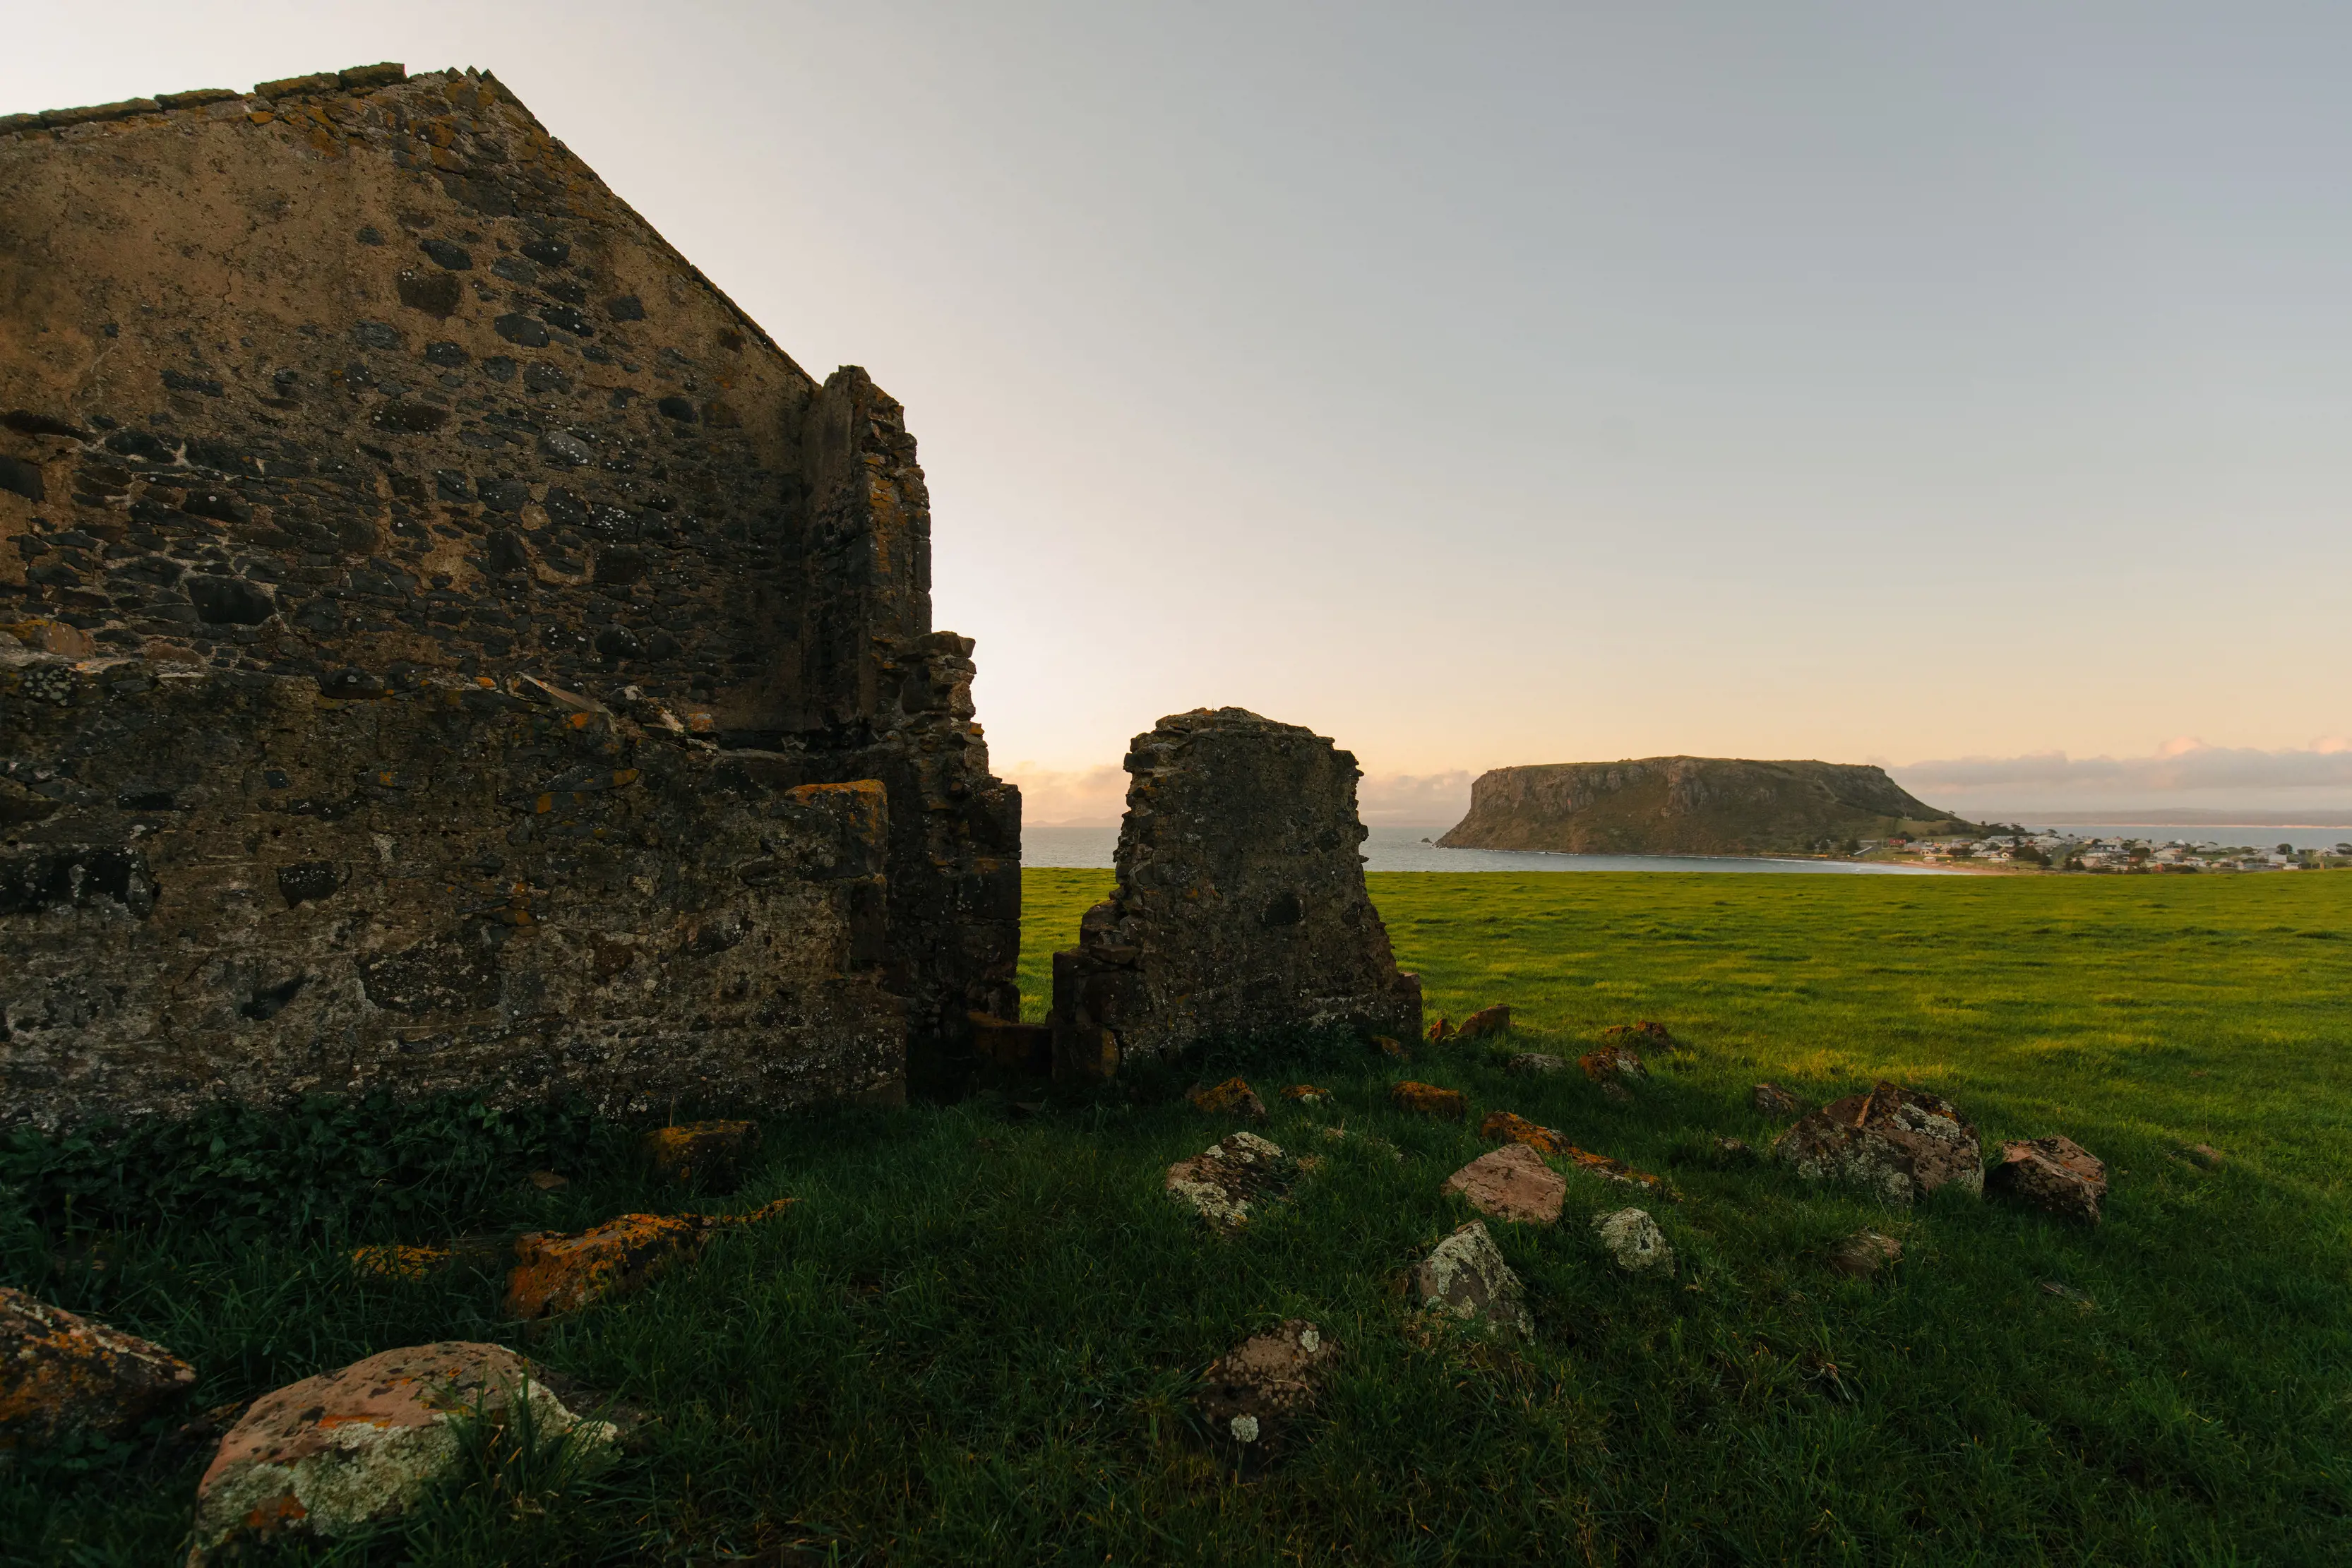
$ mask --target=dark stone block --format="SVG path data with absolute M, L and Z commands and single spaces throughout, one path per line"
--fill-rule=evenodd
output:
M 516 373 L 517 362 L 507 355 L 486 357 L 482 361 L 482 371 L 494 381 L 501 382 L 510 381 Z
M 363 319 L 354 323 L 351 329 L 352 339 L 364 348 L 382 350 L 397 350 L 403 346 L 405 338 L 398 329 L 387 323 Z
M 330 896 L 341 889 L 343 883 L 336 866 L 330 862 L 304 862 L 282 867 L 277 873 L 278 886 L 288 908 L 291 909 L 305 902 L 315 902 Z
M 215 398 L 224 395 L 224 387 L 218 381 L 194 376 L 173 370 L 167 369 L 162 372 L 163 384 L 171 391 L 194 392 Z
M 482 481 L 478 487 L 479 497 L 487 508 L 494 512 L 508 514 L 520 512 L 530 500 L 529 483 L 516 479 L 500 478 Z
M 144 919 L 153 909 L 157 890 L 145 853 L 134 850 L 84 846 L 43 848 L 18 852 L 0 852 L 0 917 L 87 906 L 106 899 Z
M 520 247 L 521 255 L 532 261 L 544 266 L 560 267 L 567 265 L 571 248 L 568 243 L 551 236 L 541 236 L 527 242 Z
M 661 397 L 656 403 L 657 411 L 665 417 L 681 423 L 694 423 L 698 422 L 699 414 L 693 402 L 685 398 L 673 395 Z
M 496 1004 L 501 985 L 497 948 L 482 936 L 460 931 L 429 939 L 402 951 L 362 962 L 358 968 L 367 998 L 379 1008 L 411 1014 L 478 1009 Z
M 371 413 L 370 423 L 375 427 L 404 434 L 423 434 L 437 431 L 448 421 L 450 411 L 435 405 L 404 400 L 392 402 L 379 406 Z
M 546 325 L 527 314 L 514 312 L 499 316 L 493 323 L 494 329 L 499 337 L 521 346 L 532 348 L 544 347 L 551 340 Z
M 556 304 L 547 304 L 541 307 L 540 315 L 550 325 L 577 336 L 586 337 L 593 334 L 594 329 L 583 313 L 570 306 Z
M 275 599 L 265 590 L 242 579 L 215 576 L 193 576 L 186 580 L 186 590 L 200 619 L 207 624 L 257 625 L 276 614 Z
M 261 1022 L 272 1019 L 295 998 L 307 983 L 309 976 L 299 975 L 274 986 L 256 989 L 237 1009 L 239 1015 L 249 1021 Z
M 225 522 L 240 523 L 250 521 L 253 516 L 251 508 L 229 490 L 191 486 L 183 508 L 190 515 Z
M 46 499 L 46 488 L 40 465 L 19 458 L 0 455 L 0 487 L 37 503 Z
M 462 471 L 444 468 L 435 470 L 436 497 L 443 501 L 463 503 L 472 500 L 469 476 Z
M 177 461 L 178 450 L 154 435 L 133 428 L 124 428 L 108 435 L 104 444 L 108 450 L 142 461 L 168 465 Z
M 535 361 L 525 369 L 524 384 L 526 390 L 535 392 L 568 392 L 572 384 L 571 376 L 558 366 Z
M 403 305 L 436 318 L 445 319 L 453 315 L 462 301 L 462 291 L 457 278 L 452 274 L 407 268 L 402 270 L 395 280 L 396 292 Z
M 646 314 L 638 295 L 625 295 L 608 300 L 604 307 L 606 314 L 617 323 L 646 320 Z
M 471 270 L 475 265 L 470 253 L 456 243 L 442 238 L 427 238 L 420 242 L 419 248 L 434 262 L 444 268 L 454 271 Z
M 539 269 L 533 263 L 520 256 L 502 256 L 490 268 L 493 274 L 508 280 L 526 285 L 535 285 L 539 279 Z
M 423 354 L 427 362 L 443 368 L 460 369 L 471 362 L 471 356 L 463 347 L 453 341 L 442 340 L 428 344 Z

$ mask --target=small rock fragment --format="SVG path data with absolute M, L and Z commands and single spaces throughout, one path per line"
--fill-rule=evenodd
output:
M 1466 1113 L 1466 1098 L 1461 1092 L 1444 1089 L 1421 1082 L 1408 1081 L 1397 1083 L 1391 1091 L 1391 1103 L 1399 1109 L 1445 1119 L 1461 1120 Z
M 398 1515 L 459 1457 L 453 1418 L 478 1410 L 503 1422 L 518 1402 L 526 1403 L 541 1440 L 572 1432 L 591 1448 L 608 1448 L 617 1434 L 608 1422 L 583 1422 L 533 1377 L 530 1364 L 501 1345 L 446 1342 L 384 1352 L 279 1389 L 257 1400 L 225 1437 L 198 1486 L 194 1564 L 239 1538 L 298 1533 L 331 1539 Z
M 1236 1115 L 1251 1120 L 1265 1120 L 1267 1114 L 1265 1105 L 1254 1090 L 1243 1078 L 1237 1076 L 1213 1086 L 1196 1087 L 1188 1092 L 1188 1099 L 1195 1109 L 1208 1114 Z
M 1524 1286 L 1496 1248 L 1483 1221 L 1473 1221 L 1460 1228 L 1436 1245 L 1419 1267 L 1414 1280 L 1423 1305 L 1462 1321 L 1485 1325 L 1500 1333 L 1519 1338 L 1533 1337 L 1533 1322 L 1524 1303 Z
M 1209 1366 L 1194 1404 L 1207 1426 L 1240 1443 L 1265 1448 L 1277 1442 L 1286 1423 L 1311 1409 L 1339 1348 L 1309 1321 L 1290 1318 L 1270 1332 L 1251 1336 Z
M 1489 1113 L 1480 1124 L 1480 1136 L 1489 1140 L 1526 1145 L 1542 1154 L 1563 1154 L 1571 1146 L 1561 1134 L 1506 1111 L 1496 1111 Z
M 756 1133 L 756 1124 L 743 1119 L 698 1122 L 653 1129 L 646 1134 L 642 1145 L 656 1176 L 674 1182 L 723 1184 L 732 1180 L 741 1156 Z
M 1654 1195 L 1675 1200 L 1660 1177 L 1641 1171 L 1622 1161 L 1570 1145 L 1560 1153 L 1580 1171 L 1617 1184 L 1643 1189 Z
M 2004 1193 L 2043 1210 L 2095 1224 L 2100 1220 L 2100 1205 L 2108 1187 L 2103 1163 L 2063 1135 L 2033 1140 L 2015 1140 L 2003 1143 L 2000 1161 L 1985 1177 L 1986 1189 Z
M 354 1249 L 348 1255 L 354 1272 L 365 1277 L 413 1281 L 424 1279 L 450 1262 L 451 1254 L 447 1249 L 425 1246 L 384 1244 L 365 1246 Z
M 1549 1076 L 1566 1071 L 1571 1064 L 1566 1058 L 1554 1054 L 1537 1052 L 1524 1052 L 1512 1055 L 1505 1062 L 1506 1071 L 1530 1076 Z
M 1930 1092 L 1881 1082 L 1866 1095 L 1851 1095 L 1805 1115 L 1776 1142 L 1772 1152 L 1807 1179 L 1848 1181 L 1873 1189 L 1888 1204 L 1905 1206 L 1948 1184 L 1980 1195 L 1985 1176 L 1975 1128 L 1961 1120 L 1956 1106 Z
M 1606 1082 L 1617 1078 L 1637 1078 L 1648 1076 L 1648 1071 L 1639 1053 L 1626 1047 L 1612 1045 L 1580 1057 L 1577 1063 L 1588 1078 L 1597 1082 Z
M 531 1173 L 528 1178 L 531 1186 L 542 1192 L 551 1192 L 561 1190 L 570 1185 L 569 1178 L 551 1170 L 541 1170 Z
M 1669 1052 L 1683 1050 L 1683 1043 L 1675 1038 L 1663 1023 L 1653 1020 L 1642 1020 L 1635 1023 L 1610 1026 L 1602 1030 L 1602 1039 L 1607 1044 Z
M 1798 1114 L 1801 1109 L 1801 1103 L 1797 1097 L 1780 1086 L 1769 1082 L 1759 1082 L 1751 1089 L 1751 1104 L 1759 1114 L 1775 1118 Z
M 1867 1277 L 1899 1260 L 1903 1252 L 1902 1243 L 1895 1239 L 1870 1229 L 1864 1229 L 1844 1239 L 1832 1254 L 1829 1260 L 1831 1267 L 1840 1272 L 1859 1278 Z
M 1296 1084 L 1285 1088 L 1281 1092 L 1283 1098 L 1301 1105 L 1328 1103 L 1332 1097 L 1328 1092 L 1309 1084 Z
M 1253 1203 L 1277 1199 L 1287 1188 L 1296 1166 L 1279 1146 L 1254 1134 L 1237 1131 L 1201 1154 L 1169 1166 L 1163 1188 L 1175 1198 L 1192 1207 L 1216 1228 L 1231 1231 L 1246 1225 Z
M 1675 1257 L 1660 1228 L 1647 1211 L 1634 1207 L 1595 1217 L 1592 1224 L 1602 1243 L 1621 1269 L 1636 1272 L 1661 1270 L 1671 1275 L 1675 1268 Z
M 1426 1030 L 1425 1038 L 1428 1042 L 1433 1044 L 1443 1043 L 1455 1037 L 1456 1031 L 1449 1019 L 1442 1015 Z
M 1474 1040 L 1501 1034 L 1511 1027 L 1511 1009 L 1508 1005 L 1498 1003 L 1478 1010 L 1464 1020 L 1452 1037 L 1463 1040 Z
M 561 1314 L 635 1291 L 666 1270 L 698 1254 L 712 1234 L 769 1218 L 797 1200 L 783 1197 L 740 1216 L 630 1214 L 578 1233 L 527 1232 L 513 1243 L 518 1264 L 510 1272 L 504 1308 L 510 1318 L 529 1320 Z
M 39 1447 L 84 1435 L 103 1437 L 121 1437 L 191 1389 L 196 1377 L 193 1368 L 156 1344 L 46 1302 L 12 1288 L 0 1287 L 0 1450 Z
M 1536 1149 L 1521 1143 L 1509 1143 L 1470 1162 L 1447 1177 L 1443 1191 L 1460 1194 L 1479 1212 L 1504 1220 L 1545 1224 L 1557 1222 L 1567 1190 L 1566 1179 L 1547 1166 Z

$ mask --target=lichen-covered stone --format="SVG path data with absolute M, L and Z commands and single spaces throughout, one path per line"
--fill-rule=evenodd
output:
M 1509 1056 L 1504 1063 L 1506 1071 L 1524 1076 L 1552 1076 L 1567 1071 L 1571 1065 L 1569 1060 L 1556 1054 L 1538 1052 L 1520 1052 Z
M 1496 1248 L 1483 1221 L 1473 1221 L 1453 1232 L 1430 1251 L 1416 1271 L 1414 1284 L 1423 1305 L 1445 1316 L 1486 1327 L 1505 1337 L 1531 1338 L 1535 1325 L 1524 1301 L 1524 1285 Z
M 1593 1227 L 1601 1241 L 1619 1268 L 1630 1272 L 1661 1271 L 1671 1274 L 1675 1269 L 1675 1254 L 1652 1216 L 1640 1207 L 1630 1207 L 1594 1217 Z
M 1621 1078 L 1640 1078 L 1648 1076 L 1648 1070 L 1638 1052 L 1621 1045 L 1611 1045 L 1580 1057 L 1578 1064 L 1586 1076 L 1593 1082 L 1606 1083 Z
M 1237 1131 L 1199 1155 L 1172 1164 L 1166 1172 L 1163 1189 L 1220 1230 L 1233 1231 L 1246 1226 L 1255 1204 L 1278 1199 L 1287 1190 L 1297 1166 L 1280 1146 L 1255 1134 Z
M 1837 1271 L 1857 1278 L 1866 1278 L 1900 1260 L 1904 1249 L 1900 1240 L 1872 1229 L 1864 1229 L 1843 1239 L 1830 1254 L 1830 1266 Z
M 1459 1121 L 1466 1115 L 1467 1103 L 1464 1092 L 1421 1082 L 1407 1081 L 1392 1085 L 1390 1095 L 1391 1103 L 1398 1109 L 1441 1119 Z
M 1328 1103 L 1332 1098 L 1330 1092 L 1311 1084 L 1301 1083 L 1287 1086 L 1281 1091 L 1281 1098 L 1301 1106 Z
M 1251 1336 L 1210 1365 L 1194 1404 L 1208 1428 L 1229 1440 L 1263 1451 L 1278 1444 L 1287 1424 L 1312 1408 L 1339 1348 L 1311 1322 L 1289 1318 L 1269 1332 Z
M 1981 1193 L 1984 1177 L 1982 1157 L 1974 1127 L 1963 1121 L 1952 1103 L 1928 1092 L 1882 1082 L 1866 1095 L 1846 1096 L 1803 1117 L 1776 1142 L 1773 1152 L 1808 1180 L 1843 1182 L 1865 1186 L 1891 1205 L 1905 1205 L 1948 1185 L 1974 1195 Z
M 1510 1006 L 1497 1003 L 1477 1010 L 1465 1019 L 1454 1032 L 1454 1038 L 1466 1042 L 1500 1035 L 1511 1028 L 1512 1015 Z
M 1448 1176 L 1442 1190 L 1461 1195 L 1474 1208 L 1489 1217 L 1512 1221 L 1550 1225 L 1558 1219 L 1567 1189 L 1565 1179 L 1547 1166 L 1536 1149 L 1522 1143 L 1512 1143 L 1474 1159 Z
M 2097 1225 L 2107 1187 L 2105 1164 L 2070 1139 L 2061 1135 L 2040 1139 L 2011 1141 L 2002 1145 L 2000 1158 L 1985 1177 L 1985 1186 L 2050 1212 Z
M 1618 1185 L 1637 1188 L 1673 1201 L 1673 1197 L 1660 1177 L 1639 1170 L 1618 1159 L 1570 1145 L 1558 1153 L 1578 1171 Z
M 722 1184 L 736 1176 L 743 1154 L 757 1135 L 757 1124 L 749 1120 L 723 1119 L 677 1124 L 648 1130 L 642 1144 L 648 1165 L 656 1177 L 681 1184 Z
M 1307 730 L 1228 707 L 1172 716 L 1134 741 L 1125 764 L 1131 776 L 1112 896 L 1082 918 L 1079 945 L 1055 956 L 1053 1012 L 1058 1071 L 1081 1079 L 1106 1076 L 1124 1061 L 1165 1059 L 1206 1038 L 1246 1038 L 1304 1029 L 1348 1028 L 1364 1035 L 1418 1036 L 1422 1011 L 1417 977 L 1400 973 L 1363 881 L 1354 758 Z
M 930 628 L 929 494 L 899 406 L 852 366 L 820 382 L 779 349 L 486 74 L 362 70 L 318 77 L 299 109 L 170 94 L 125 120 L 0 133 L 0 813 L 15 843 L 0 883 L 0 1118 L 57 1123 L 381 1085 L 419 1093 L 458 1085 L 511 1101 L 568 1087 L 639 1111 L 679 1095 L 772 1105 L 901 1092 L 908 1074 L 950 1079 L 970 1054 L 970 1014 L 1017 1009 L 1018 795 L 992 778 L 971 699 L 970 641 Z M 827 843 L 826 808 L 786 809 L 792 789 L 866 782 L 872 845 Z
M 1555 1130 L 1535 1124 L 1511 1112 L 1499 1110 L 1488 1113 L 1481 1122 L 1479 1134 L 1486 1139 L 1526 1145 L 1541 1154 L 1564 1154 L 1571 1147 L 1567 1139 Z
M 37 1448 L 80 1436 L 121 1437 L 189 1392 L 196 1379 L 193 1368 L 162 1347 L 12 1289 L 0 1285 L 0 1450 Z
M 387 1351 L 277 1390 L 257 1401 L 224 1438 L 198 1486 L 192 1564 L 204 1563 L 234 1542 L 282 1535 L 341 1536 L 395 1516 L 413 1504 L 458 1456 L 456 1419 L 477 1416 L 494 1422 L 511 1420 L 517 1404 L 527 1404 L 540 1441 L 566 1438 L 589 1449 L 609 1448 L 617 1433 L 609 1423 L 581 1419 L 534 1377 L 530 1364 L 500 1345 L 464 1342 L 445 1342 Z
M 1602 1039 L 1605 1044 L 1631 1049 L 1669 1053 L 1683 1050 L 1683 1044 L 1663 1022 L 1644 1019 L 1633 1023 L 1609 1026 L 1602 1030 Z
M 1198 1087 L 1189 1092 L 1188 1100 L 1194 1109 L 1207 1114 L 1238 1116 L 1252 1120 L 1264 1121 L 1267 1113 L 1264 1103 L 1247 1082 L 1241 1077 L 1234 1077 L 1213 1085 Z
M 714 1233 L 767 1219 L 797 1200 L 785 1197 L 741 1216 L 627 1214 L 578 1233 L 530 1232 L 517 1239 L 504 1305 L 509 1318 L 530 1320 L 561 1314 L 630 1293 L 671 1268 L 694 1257 Z

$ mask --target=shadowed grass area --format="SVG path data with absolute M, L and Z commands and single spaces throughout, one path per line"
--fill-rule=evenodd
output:
M 604 1469 L 550 1467 L 478 1441 L 460 1479 L 404 1527 L 316 1561 L 438 1563 L 803 1561 L 1004 1562 L 2330 1563 L 2352 1553 L 2352 1212 L 2344 1180 L 2352 1054 L 2352 876 L 2078 879 L 1391 874 L 1371 878 L 1402 960 L 1423 974 L 1433 1016 L 1508 1000 L 1521 1025 L 1494 1050 L 1423 1051 L 1401 1072 L 1369 1054 L 1313 1070 L 1336 1103 L 1314 1115 L 1278 1106 L 1269 1135 L 1327 1163 L 1240 1238 L 1217 1239 L 1161 1197 L 1160 1172 L 1224 1130 L 1179 1105 L 994 1090 L 957 1107 L 831 1113 L 779 1121 L 732 1207 L 790 1193 L 803 1201 L 628 1301 L 526 1333 L 494 1320 L 495 1281 L 362 1281 L 309 1233 L 244 1243 L 180 1221 L 108 1239 L 102 1270 L 44 1214 L 6 1237 L 7 1280 L 163 1341 L 200 1367 L 202 1404 L 236 1400 L 388 1345 L 448 1337 L 499 1338 L 649 1414 L 636 1449 Z M 1988 1140 L 2063 1130 L 2107 1159 L 2115 1188 L 2096 1232 L 1950 1195 L 1900 1215 L 1762 1166 L 1717 1164 L 1716 1135 L 1769 1140 L 1746 1093 L 1762 1077 L 1818 1100 L 1886 1075 L 1928 1083 L 1958 1101 Z M 1580 1176 L 1559 1228 L 1493 1228 L 1528 1286 L 1541 1339 L 1517 1354 L 1415 1327 L 1403 1288 L 1415 1259 L 1466 1214 L 1437 1191 L 1491 1108 L 1509 1108 L 1672 1180 L 1682 1201 L 1651 1206 L 1682 1261 L 1672 1281 L 1619 1275 L 1590 1236 L 1588 1218 L 1629 1200 Z M 0 1551 L 12 1561 L 152 1564 L 178 1547 L 202 1454 L 135 1447 L 35 1462 L 0 1479 Z M 1202 1366 L 1244 1333 L 1291 1315 L 1313 1318 L 1344 1350 L 1334 1385 L 1297 1444 L 1265 1470 L 1239 1476 L 1192 1431 L 1186 1401 Z M 487 1230 L 584 1224 L 623 1209 L 680 1206 L 586 1139 L 573 1188 L 546 1196 L 512 1180 L 447 1220 Z M 1604 1025 L 1658 1018 L 1691 1045 L 1617 1104 L 1580 1077 L 1522 1080 L 1500 1070 L 1508 1051 L 1589 1051 Z M 1108 873 L 1029 872 L 1027 995 Z M 1901 1236 L 1908 1250 L 1890 1277 L 1854 1282 L 1823 1266 L 1829 1248 L 1864 1224 Z M 1385 1089 L 1404 1075 L 1465 1091 L 1473 1120 L 1447 1125 L 1391 1112 Z M 1336 1122 L 1391 1140 L 1405 1157 L 1317 1135 Z M 2210 1173 L 2171 1156 L 2189 1141 L 2228 1152 Z M 1269 1101 L 1290 1075 L 1269 1061 L 1252 1075 Z

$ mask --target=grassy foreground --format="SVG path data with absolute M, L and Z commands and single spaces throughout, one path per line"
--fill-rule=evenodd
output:
M 163 1341 L 199 1366 L 201 1404 L 226 1403 L 390 1345 L 455 1337 L 501 1339 L 647 1413 L 642 1448 L 599 1472 L 550 1480 L 488 1447 L 408 1526 L 310 1561 L 438 1563 L 652 1562 L 2326 1563 L 2352 1558 L 2352 875 L 2098 879 L 1391 873 L 1371 880 L 1402 960 L 1423 974 L 1433 1017 L 1506 999 L 1522 1021 L 1507 1049 L 1585 1051 L 1602 1025 L 1657 1018 L 1694 1046 L 1621 1106 L 1584 1082 L 1511 1079 L 1483 1051 L 1425 1051 L 1402 1074 L 1367 1055 L 1260 1067 L 1262 1091 L 1307 1076 L 1338 1094 L 1326 1117 L 1277 1110 L 1269 1135 L 1304 1152 L 1323 1120 L 1381 1134 L 1405 1160 L 1341 1144 L 1293 1202 L 1234 1240 L 1213 1237 L 1160 1196 L 1160 1170 L 1221 1132 L 1186 1108 L 986 1093 L 957 1107 L 819 1114 L 777 1124 L 734 1207 L 791 1193 L 803 1203 L 631 1300 L 526 1335 L 497 1320 L 488 1278 L 355 1282 L 317 1228 L 242 1237 L 186 1222 L 90 1241 L 40 1214 L 1 1237 L 5 1280 Z M 1956 1197 L 1899 1217 L 1764 1167 L 1716 1165 L 1712 1137 L 1769 1138 L 1745 1093 L 1761 1077 L 1820 1099 L 1886 1075 L 1931 1085 L 1958 1101 L 1988 1139 L 2064 1131 L 2107 1160 L 2115 1188 L 2097 1232 Z M 1684 1200 L 1655 1212 L 1683 1262 L 1671 1283 L 1613 1273 L 1583 1221 L 1625 1200 L 1581 1176 L 1557 1230 L 1496 1228 L 1537 1312 L 1541 1343 L 1517 1354 L 1412 1329 L 1402 1283 L 1417 1256 L 1465 1216 L 1437 1192 L 1487 1109 L 1507 1107 L 1673 1180 Z M 42 1460 L 0 1476 L 0 1559 L 147 1565 L 173 1560 L 203 1454 L 136 1447 Z M 1189 1428 L 1186 1399 L 1202 1365 L 1246 1333 L 1293 1314 L 1317 1320 L 1346 1358 L 1304 1440 L 1264 1472 L 1238 1475 Z M 492 1230 L 575 1224 L 677 1202 L 580 1138 L 568 1191 L 477 1182 L 439 1222 Z M 1030 871 L 1024 988 L 1031 997 L 1108 873 Z M 1827 1249 L 1865 1223 L 1901 1236 L 1908 1251 L 1892 1276 L 1858 1283 L 1823 1267 Z M 1469 1092 L 1473 1124 L 1446 1126 L 1391 1113 L 1385 1087 L 1406 1074 Z M 359 1228 L 430 1239 L 435 1216 L 403 1212 Z M 2228 1152 L 2211 1173 L 2170 1155 L 2190 1141 Z

